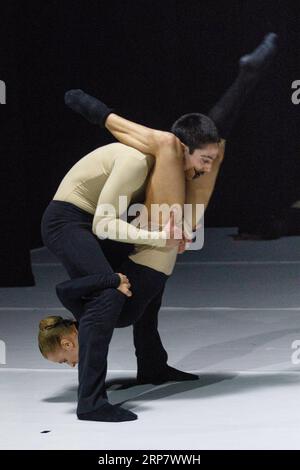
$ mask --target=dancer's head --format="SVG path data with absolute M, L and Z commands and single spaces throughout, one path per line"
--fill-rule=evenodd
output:
M 40 321 L 39 327 L 38 342 L 40 351 L 45 358 L 53 362 L 60 363 L 66 363 L 72 367 L 74 367 L 78 362 L 78 333 L 75 320 L 65 319 L 59 316 L 48 316 Z
M 184 145 L 185 149 L 185 170 L 189 170 L 194 169 L 195 176 L 198 176 L 202 173 L 210 172 L 212 165 L 218 154 L 220 138 L 216 127 L 214 123 L 209 117 L 199 113 L 191 113 L 182 116 L 173 124 L 171 130 L 173 134 L 175 134 Z

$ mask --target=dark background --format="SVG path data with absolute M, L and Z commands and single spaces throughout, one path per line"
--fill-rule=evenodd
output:
M 34 282 L 29 261 L 29 249 L 41 246 L 40 221 L 44 209 L 53 196 L 62 177 L 77 160 L 93 149 L 114 140 L 106 132 L 91 125 L 65 108 L 63 100 L 64 91 L 70 88 L 81 88 L 97 96 L 124 116 L 153 127 L 167 130 L 179 115 L 189 112 L 207 112 L 234 79 L 238 70 L 238 57 L 256 47 L 266 32 L 274 31 L 280 34 L 280 49 L 278 57 L 254 95 L 247 103 L 227 145 L 226 158 L 206 218 L 206 226 L 237 226 L 246 218 L 254 221 L 258 215 L 282 212 L 290 202 L 299 197 L 300 155 L 300 140 L 299 135 L 300 107 L 291 103 L 291 82 L 300 78 L 299 42 L 299 7 L 293 2 L 275 1 L 147 0 L 103 0 L 67 1 L 50 0 L 42 2 L 12 0 L 1 3 L 0 53 L 1 57 L 0 79 L 7 84 L 7 104 L 0 107 L 1 139 L 0 144 L 1 196 L 0 285 L 29 285 Z

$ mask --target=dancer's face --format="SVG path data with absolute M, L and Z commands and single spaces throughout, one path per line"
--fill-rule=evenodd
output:
M 62 364 L 63 363 L 67 363 L 69 366 L 74 367 L 78 364 L 78 354 L 79 350 L 78 343 L 78 335 L 77 331 L 61 338 L 60 345 L 53 353 L 48 353 L 47 359 L 53 362 Z
M 185 171 L 188 179 L 192 179 L 196 176 L 200 176 L 202 174 L 211 172 L 213 162 L 217 157 L 219 150 L 219 145 L 216 143 L 210 143 L 212 144 L 207 144 L 201 148 L 197 149 L 190 153 L 188 147 L 185 146 L 184 159 L 185 157 Z

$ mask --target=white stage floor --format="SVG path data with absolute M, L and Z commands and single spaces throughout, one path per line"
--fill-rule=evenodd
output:
M 293 343 L 298 340 L 300 349 L 300 237 L 287 238 L 266 242 L 234 241 L 229 236 L 235 229 L 207 229 L 204 248 L 199 252 L 189 252 L 181 256 L 174 274 L 169 280 L 159 320 L 159 331 L 169 355 L 169 365 L 188 371 L 196 371 L 200 376 L 199 381 L 137 386 L 134 382 L 136 365 L 132 341 L 132 327 L 115 330 L 109 353 L 109 371 L 107 379 L 109 399 L 112 403 L 119 403 L 138 414 L 138 420 L 124 423 L 98 423 L 78 421 L 75 414 L 76 402 L 77 371 L 45 361 L 40 355 L 36 341 L 38 320 L 49 313 L 66 313 L 55 296 L 54 285 L 67 277 L 62 267 L 44 248 L 31 252 L 37 285 L 31 288 L 14 288 L 0 289 L 0 339 L 6 344 L 6 364 L 0 365 L 0 412 L 1 416 L 0 449 L 256 449 L 300 449 L 299 431 L 300 413 L 299 401 L 300 385 L 300 364 L 292 360 Z

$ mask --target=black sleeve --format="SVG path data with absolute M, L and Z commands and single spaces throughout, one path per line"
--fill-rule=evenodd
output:
M 59 283 L 56 287 L 56 294 L 65 308 L 72 312 L 76 319 L 78 320 L 83 311 L 85 301 L 84 297 L 88 297 L 97 291 L 109 288 L 117 288 L 120 284 L 120 279 L 119 274 L 113 273 L 103 275 L 99 274 L 95 274 L 73 279 Z

